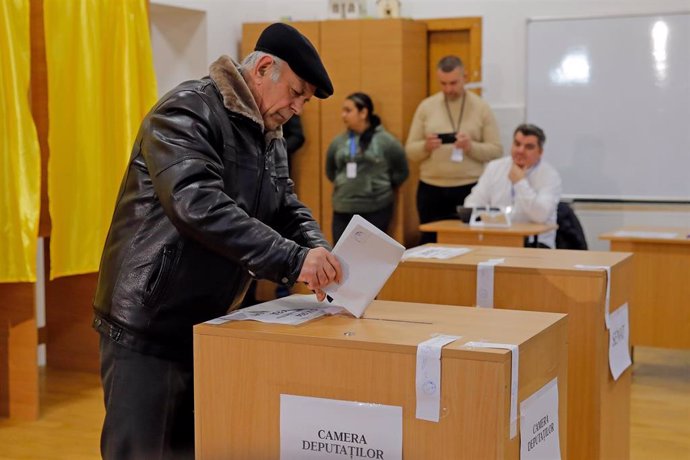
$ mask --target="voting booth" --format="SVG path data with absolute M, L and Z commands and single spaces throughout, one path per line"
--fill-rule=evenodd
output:
M 610 368 L 612 339 L 618 339 L 622 332 L 629 334 L 629 330 L 607 329 L 607 307 L 614 317 L 627 312 L 627 304 L 630 298 L 633 257 L 629 253 L 429 244 L 408 251 L 408 258 L 400 264 L 381 291 L 377 299 L 452 305 L 477 305 L 488 308 L 568 313 L 568 457 L 573 459 L 628 458 L 630 450 L 630 403 L 631 369 L 613 368 L 622 373 L 615 379 Z M 614 349 L 629 353 L 626 334 L 622 343 Z M 442 257 L 451 256 L 445 259 L 420 257 L 425 251 Z M 631 303 L 630 312 L 636 307 Z
M 520 458 L 521 447 L 533 453 L 544 447 L 558 450 L 567 458 L 567 318 L 562 314 L 479 309 L 374 300 L 360 319 L 344 314 L 321 317 L 297 326 L 240 321 L 217 324 L 204 323 L 194 327 L 194 368 L 196 459 L 275 459 L 344 458 L 382 458 L 435 459 Z M 432 343 L 448 335 L 458 338 L 437 348 Z

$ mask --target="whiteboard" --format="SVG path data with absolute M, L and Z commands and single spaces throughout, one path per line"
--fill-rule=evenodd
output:
M 558 169 L 563 179 L 563 193 L 568 198 L 690 201 L 690 13 L 656 15 L 573 19 L 529 20 L 527 27 L 527 77 L 526 120 L 543 127 L 547 138 L 543 156 Z

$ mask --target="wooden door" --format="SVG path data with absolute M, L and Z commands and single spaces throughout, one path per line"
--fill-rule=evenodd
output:
M 428 48 L 428 94 L 430 95 L 440 91 L 436 74 L 437 64 L 442 57 L 449 55 L 457 55 L 462 59 L 467 75 L 467 82 L 480 82 L 482 77 L 481 64 L 482 42 L 482 17 L 469 17 L 467 18 L 431 19 L 423 21 L 427 24 Z M 481 94 L 481 90 L 476 90 L 477 94 Z

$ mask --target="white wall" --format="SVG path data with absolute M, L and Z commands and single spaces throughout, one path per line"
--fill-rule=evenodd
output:
M 193 78 L 198 78 L 206 75 L 208 66 L 207 43 L 208 39 L 207 14 L 205 10 L 190 9 L 166 5 L 150 4 L 150 18 L 151 40 L 158 91 L 159 96 L 164 94 L 182 81 Z
M 528 18 L 547 17 L 564 17 L 675 12 L 690 10 L 689 0 L 514 0 L 439 1 L 429 0 L 402 0 L 402 16 L 413 18 L 430 18 L 476 16 L 483 16 L 483 67 L 484 97 L 494 108 L 509 107 L 524 107 L 525 93 L 526 22 Z M 241 25 L 245 22 L 275 21 L 287 18 L 294 20 L 318 20 L 327 18 L 327 0 L 276 0 L 270 1 L 252 0 L 151 0 L 152 4 L 183 6 L 208 11 L 208 55 L 211 60 L 222 54 L 228 54 L 236 59 L 241 34 Z M 376 0 L 368 0 L 367 10 L 371 16 L 376 14 Z

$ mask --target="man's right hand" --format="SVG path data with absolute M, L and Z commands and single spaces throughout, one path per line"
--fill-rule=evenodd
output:
M 510 169 L 508 177 L 512 184 L 514 184 L 526 177 L 526 175 L 525 170 L 513 162 Z
M 309 249 L 297 281 L 306 283 L 309 289 L 317 293 L 317 297 L 322 301 L 326 294 L 321 290 L 333 282 L 341 283 L 342 279 L 342 268 L 337 258 L 323 247 Z
M 441 140 L 438 136 L 437 134 L 431 133 L 433 134 L 428 134 L 427 133 L 424 147 L 427 152 L 430 153 L 441 146 Z

